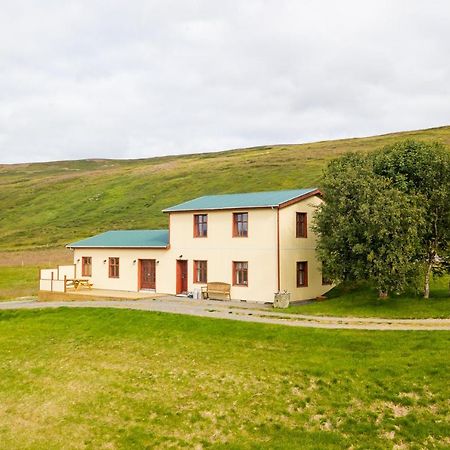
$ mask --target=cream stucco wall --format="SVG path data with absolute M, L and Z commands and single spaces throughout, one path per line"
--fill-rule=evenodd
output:
M 315 208 L 322 201 L 319 197 L 315 196 L 281 209 L 280 210 L 280 285 L 281 290 L 286 290 L 291 293 L 291 301 L 304 300 L 314 298 L 327 292 L 331 287 L 330 285 L 322 285 L 322 279 L 321 264 L 317 259 L 315 252 L 316 242 L 316 237 L 311 228 Z M 308 286 L 298 288 L 296 285 L 296 265 L 297 261 L 308 261 Z M 303 212 L 307 213 L 307 238 L 296 238 L 296 212 Z
M 174 261 L 181 256 L 188 261 L 188 289 L 192 290 L 201 286 L 193 283 L 193 260 L 208 260 L 208 281 L 218 281 L 232 284 L 232 261 L 248 261 L 248 287 L 236 286 L 231 286 L 231 298 L 236 299 L 267 302 L 273 301 L 273 295 L 277 288 L 276 229 L 276 210 L 264 209 L 248 209 L 248 237 L 232 237 L 233 214 L 233 210 L 194 212 L 198 214 L 208 214 L 208 237 L 193 238 L 193 212 L 172 213 L 170 219 L 170 248 L 169 253 Z
M 156 265 L 156 290 L 160 292 L 169 292 L 167 284 L 164 284 L 165 278 L 159 274 L 166 273 L 170 270 L 170 264 L 167 257 L 167 251 L 162 249 L 121 249 L 107 248 L 103 249 L 95 248 L 89 248 L 83 249 L 79 248 L 74 250 L 74 262 L 76 266 L 76 276 L 90 279 L 96 289 L 102 289 L 119 290 L 128 291 L 138 291 L 138 259 L 154 259 L 159 262 Z M 92 277 L 82 277 L 82 265 L 81 261 L 83 256 L 88 256 L 92 257 Z M 109 257 L 119 257 L 119 278 L 109 278 Z
M 202 284 L 194 283 L 194 260 L 207 260 L 208 281 L 219 281 L 232 284 L 232 261 L 248 261 L 248 286 L 231 286 L 231 297 L 235 299 L 265 302 L 272 302 L 277 285 L 276 211 L 269 209 L 249 209 L 249 230 L 247 238 L 232 237 L 232 223 L 233 211 L 208 211 L 208 236 L 204 238 L 193 238 L 193 212 L 172 213 L 170 219 L 170 246 L 168 250 L 150 249 L 74 249 L 74 261 L 77 267 L 77 276 L 81 277 L 81 261 L 83 256 L 92 256 L 92 275 L 91 280 L 95 288 L 104 289 L 138 291 L 138 259 L 156 259 L 156 292 L 176 294 L 176 260 L 181 259 L 188 261 L 188 291 L 201 288 Z M 120 278 L 108 278 L 108 257 L 120 257 Z
M 138 290 L 138 259 L 156 259 L 156 292 L 172 294 L 176 294 L 176 260 L 181 259 L 188 261 L 188 292 L 203 286 L 193 282 L 194 260 L 207 260 L 208 281 L 218 281 L 232 284 L 233 279 L 232 268 L 232 261 L 248 261 L 248 287 L 238 286 L 231 286 L 231 299 L 265 302 L 272 302 L 274 294 L 278 289 L 277 238 L 277 210 L 269 208 L 247 209 L 248 215 L 248 237 L 232 237 L 233 213 L 238 210 L 196 211 L 195 214 L 208 214 L 208 237 L 193 238 L 193 212 L 179 212 L 170 214 L 170 245 L 168 249 L 74 249 L 74 262 L 77 268 L 77 276 L 81 278 L 81 260 L 83 256 L 92 256 L 92 281 L 95 288 L 134 291 Z M 291 300 L 302 300 L 316 297 L 327 291 L 330 286 L 322 286 L 320 266 L 315 257 L 315 237 L 310 229 L 307 238 L 295 238 L 295 212 L 308 212 L 308 228 L 311 224 L 314 208 L 321 200 L 317 197 L 313 197 L 279 210 L 280 246 L 280 289 L 291 293 Z M 308 287 L 296 288 L 296 261 L 308 261 Z M 108 276 L 108 257 L 120 257 L 120 277 L 116 279 Z

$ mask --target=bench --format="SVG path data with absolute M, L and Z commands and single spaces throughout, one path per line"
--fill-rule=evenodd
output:
M 202 299 L 210 299 L 214 298 L 210 295 L 228 296 L 228 300 L 231 300 L 230 292 L 231 288 L 231 284 L 220 282 L 208 282 L 206 286 L 202 287 Z
M 75 291 L 76 290 L 81 286 L 84 286 L 89 288 L 90 289 L 92 288 L 93 284 L 87 279 L 66 279 L 66 287 L 74 287 Z

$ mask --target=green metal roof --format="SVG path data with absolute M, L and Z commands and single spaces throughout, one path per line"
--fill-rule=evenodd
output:
M 133 248 L 137 247 L 160 248 L 166 248 L 169 243 L 169 230 L 119 230 L 115 231 L 110 231 L 66 245 L 70 248 Z
M 317 188 L 277 191 L 246 193 L 218 195 L 203 196 L 165 209 L 162 212 L 192 211 L 195 210 L 210 210 L 223 209 L 246 208 L 253 208 L 276 207 L 284 203 L 297 198 L 317 191 Z

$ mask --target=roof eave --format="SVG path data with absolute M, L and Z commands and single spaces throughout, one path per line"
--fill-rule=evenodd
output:
M 278 207 L 278 203 L 273 205 L 255 206 L 248 206 L 228 207 L 224 207 L 202 208 L 195 208 L 171 210 L 166 209 L 161 211 L 164 213 L 188 212 L 199 211 L 207 211 L 230 210 L 234 210 L 253 209 L 276 208 Z
M 105 246 L 93 245 L 71 245 L 69 244 L 64 247 L 71 249 L 81 249 L 85 248 L 100 249 L 112 248 L 123 249 L 134 249 L 138 248 L 153 249 L 168 249 L 170 245 L 160 246 L 136 246 L 138 245 L 130 246 L 106 245 Z
M 321 191 L 319 189 L 315 189 L 315 190 L 299 196 L 297 196 L 291 199 L 281 203 L 277 206 L 281 209 L 311 197 L 316 196 L 317 196 L 321 197 L 322 195 Z
M 272 208 L 280 208 L 280 209 L 303 200 L 313 196 L 322 196 L 320 189 L 315 189 L 311 191 L 306 193 L 299 196 L 296 196 L 291 199 L 285 201 L 278 204 L 258 206 L 250 206 L 228 207 L 190 208 L 186 208 L 173 210 L 169 208 L 161 211 L 164 213 L 191 212 L 198 211 L 207 211 L 230 210 L 255 209 Z

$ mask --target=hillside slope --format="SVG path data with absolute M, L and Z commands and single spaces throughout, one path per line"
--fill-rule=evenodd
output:
M 160 212 L 164 208 L 200 195 L 249 191 L 302 188 L 320 185 L 321 172 L 329 160 L 347 151 L 367 152 L 401 139 L 411 138 L 429 141 L 440 141 L 450 146 L 450 126 L 424 130 L 390 134 L 381 136 L 331 141 L 297 145 L 277 145 L 213 153 L 134 160 L 89 160 L 7 165 L 0 165 L 0 200 L 2 207 L 0 218 L 0 250 L 19 250 L 55 247 L 108 229 L 159 228 L 167 226 L 167 217 Z

